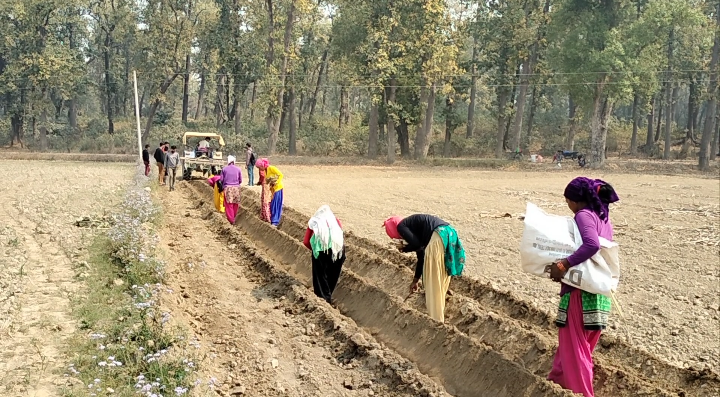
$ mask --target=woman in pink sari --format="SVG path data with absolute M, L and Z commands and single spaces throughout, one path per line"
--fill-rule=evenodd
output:
M 270 202 L 272 197 L 272 193 L 269 184 L 265 183 L 266 171 L 263 169 L 259 168 L 259 180 L 258 185 L 261 186 L 261 195 L 260 199 L 261 211 L 260 216 L 261 220 L 271 223 L 270 206 Z
M 228 159 L 228 165 L 222 169 L 221 175 L 223 186 L 223 191 L 225 198 L 225 213 L 229 222 L 234 225 L 236 216 L 239 210 L 239 206 L 241 197 L 241 192 L 242 176 L 241 169 L 235 165 L 235 157 L 229 154 Z

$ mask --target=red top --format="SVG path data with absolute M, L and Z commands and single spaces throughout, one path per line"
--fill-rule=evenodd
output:
M 313 236 L 314 232 L 308 227 L 306 230 L 304 238 L 303 243 L 308 249 L 312 249 L 311 245 L 310 244 L 310 238 Z M 336 218 L 338 224 L 342 229 L 342 223 Z

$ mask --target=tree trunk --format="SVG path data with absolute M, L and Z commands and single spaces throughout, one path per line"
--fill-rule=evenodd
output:
M 662 123 L 663 112 L 664 108 L 663 103 L 663 99 L 665 95 L 663 90 L 663 92 L 661 95 L 658 99 L 657 107 L 658 109 L 657 124 L 654 139 L 654 143 L 658 143 L 660 138 L 660 134 Z
M 477 78 L 477 69 L 476 65 L 477 61 L 477 55 L 478 39 L 476 35 L 473 38 L 472 65 L 471 72 L 472 74 L 471 79 L 470 98 L 470 102 L 468 110 L 466 138 L 472 138 L 474 131 L 474 116 L 476 104 Z
M 338 122 L 338 129 L 342 129 L 345 120 L 347 116 L 346 115 L 348 111 L 348 105 L 349 107 L 348 101 L 349 101 L 347 88 L 345 85 L 341 85 L 340 90 L 340 104 Z
M 400 147 L 401 156 L 406 159 L 411 158 L 409 143 L 409 126 L 405 118 L 400 118 L 398 129 L 398 143 Z
M 332 38 L 331 36 L 328 43 L 328 47 L 324 51 L 322 57 L 318 74 L 317 80 L 313 94 L 310 100 L 310 106 L 308 119 L 312 120 L 314 116 L 318 96 L 323 76 L 324 71 L 326 70 L 328 60 L 328 56 L 329 46 Z
M 720 103 L 716 100 L 717 104 L 716 105 L 715 133 L 711 145 L 710 159 L 716 159 L 720 150 Z
M 645 153 L 649 155 L 652 151 L 652 146 L 654 145 L 653 134 L 653 130 L 654 130 L 653 126 L 655 115 L 656 102 L 656 98 L 654 96 L 651 100 L 651 107 L 649 112 L 647 115 L 647 132 L 645 148 Z
M 220 126 L 224 123 L 225 119 L 223 105 L 225 94 L 225 86 L 226 76 L 223 74 L 217 75 L 216 96 L 215 110 L 216 122 L 216 128 L 220 128 Z
M 665 115 L 664 140 L 664 145 L 663 160 L 669 160 L 670 158 L 671 147 L 672 117 L 672 90 L 669 82 L 668 87 L 666 94 Z
M 113 103 L 112 98 L 113 88 L 111 79 L 110 62 L 110 49 L 112 42 L 111 35 L 110 33 L 106 33 L 105 41 L 104 56 L 105 81 L 106 87 L 107 114 L 108 126 L 108 134 L 114 134 L 113 107 Z
M 186 57 L 185 67 L 185 71 L 183 85 L 183 91 L 182 114 L 182 123 L 187 125 L 189 106 L 189 82 L 190 78 L 191 58 L 189 54 Z
M 277 91 L 276 100 L 277 106 L 281 107 L 280 112 L 282 109 L 285 92 L 286 77 L 290 53 L 291 36 L 294 20 L 295 0 L 292 0 L 288 9 L 287 17 L 284 34 L 283 53 L 283 57 L 281 71 L 281 79 L 280 86 Z M 266 122 L 269 130 L 268 149 L 268 154 L 271 155 L 275 154 L 277 142 L 279 138 L 280 126 L 280 120 L 278 117 L 277 112 L 272 109 L 272 103 L 269 107 Z M 271 6 L 272 0 L 267 0 Z M 272 13 L 272 6 L 269 11 Z M 272 43 L 272 37 L 269 42 Z
M 533 89 L 531 94 L 530 109 L 527 126 L 527 130 L 526 135 L 527 133 L 528 138 L 531 137 L 534 123 L 534 118 L 536 113 L 537 103 L 536 99 L 537 91 L 537 85 L 533 85 Z
M 520 76 L 520 86 L 516 102 L 516 110 L 514 120 L 510 134 L 512 138 L 512 149 L 519 149 L 521 142 L 522 125 L 523 121 L 524 111 L 529 83 L 529 76 L 532 72 L 531 60 L 528 58 L 523 62 L 522 69 L 522 73 Z
M 695 76 L 691 74 L 689 88 L 687 117 L 686 130 L 686 137 L 695 142 L 695 126 L 696 114 L 697 86 L 697 82 Z
M 392 165 L 395 161 L 396 137 L 395 122 L 394 115 L 388 114 L 387 117 L 387 162 Z M 397 83 L 395 78 L 390 79 L 390 84 L 386 94 L 386 109 L 390 109 L 394 105 L 396 98 Z M 323 103 L 324 101 L 324 95 L 323 97 Z
M 718 93 L 718 69 L 720 61 L 720 3 L 717 3 L 715 12 L 716 18 L 715 34 L 713 50 L 710 68 L 710 80 L 708 86 L 707 112 L 700 146 L 699 163 L 699 169 L 705 171 L 709 169 L 709 161 L 717 153 L 710 153 L 711 150 L 715 152 L 715 145 L 711 145 L 711 138 L 715 131 L 714 127 L 716 120 L 715 115 L 718 111 L 716 104 Z
M 289 104 L 288 99 L 288 95 L 286 91 L 283 96 L 281 112 L 280 120 L 280 124 L 279 131 L 281 135 L 284 134 L 287 130 L 286 126 L 287 126 L 286 120 L 287 122 L 288 104 Z
M 289 155 L 297 155 L 296 140 L 297 135 L 296 110 L 296 96 L 294 87 L 290 87 L 288 97 L 288 119 L 290 124 L 289 127 L 289 140 L 288 149 Z
M 598 168 L 603 166 L 605 161 L 605 151 L 607 131 L 606 127 L 607 117 L 611 107 L 607 98 L 604 94 L 604 89 L 607 78 L 606 76 L 600 76 L 595 88 L 593 103 L 593 109 L 591 123 L 591 146 L 589 162 L 594 167 Z
M 206 75 L 204 72 L 201 75 L 200 86 L 199 86 L 197 106 L 194 119 L 196 120 L 200 120 L 202 110 L 204 106 L 205 97 Z
M 451 157 L 451 152 L 452 142 L 451 142 L 453 130 L 454 128 L 452 116 L 454 112 L 454 102 L 450 94 L 446 97 L 445 128 L 445 138 L 443 148 L 443 157 L 447 158 Z
M 569 96 L 569 102 L 568 113 L 569 125 L 567 137 L 565 144 L 567 150 L 573 151 L 574 149 L 575 137 L 577 125 L 577 121 L 576 116 L 578 105 L 573 102 L 572 96 Z
M 250 114 L 250 118 L 253 123 L 255 122 L 255 108 L 254 110 L 255 105 L 257 90 L 257 82 L 253 82 L 253 87 L 251 97 Z
M 421 92 L 419 100 L 420 106 L 424 108 L 420 113 L 418 120 L 415 144 L 414 155 L 415 159 L 423 159 L 427 156 L 427 152 L 429 148 L 430 135 L 432 127 L 432 122 L 434 110 L 435 94 L 435 87 L 434 84 L 429 87 L 426 86 L 421 88 Z
M 506 131 L 507 116 L 506 115 L 506 106 L 509 94 L 507 87 L 498 87 L 498 111 L 495 156 L 497 158 L 503 158 L 504 154 L 504 139 Z
M 46 152 L 48 149 L 48 139 L 47 118 L 48 120 L 47 114 L 47 110 L 44 106 L 40 118 L 40 125 L 39 129 L 40 137 L 40 148 L 42 152 Z
M 379 112 L 378 105 L 371 95 L 371 105 L 369 117 L 369 126 L 368 153 L 368 158 L 373 159 L 377 158 L 378 150 L 378 141 L 379 119 Z
M 70 126 L 73 133 L 78 130 L 77 117 L 77 103 L 74 97 L 68 101 L 68 121 Z
M 664 145 L 663 160 L 670 160 L 671 144 L 672 120 L 672 103 L 673 85 L 672 81 L 673 77 L 673 57 L 674 37 L 675 35 L 674 28 L 671 28 L 669 32 L 667 54 L 668 65 L 667 74 L 667 84 L 665 116 Z
M 149 137 L 150 132 L 153 124 L 154 115 L 158 108 L 160 104 L 160 99 L 155 99 L 152 103 L 149 110 L 146 126 L 141 138 L 142 142 L 147 142 Z M 175 73 L 173 75 L 168 77 L 161 85 L 159 91 L 161 95 L 165 94 L 167 90 L 179 74 Z
M 632 110 L 633 130 L 631 138 L 630 152 L 632 156 L 637 154 L 637 142 L 639 121 L 637 116 L 639 97 L 636 91 L 633 100 Z
M 433 136 L 433 128 L 435 108 L 436 90 L 436 86 L 434 82 L 429 91 L 429 95 L 427 101 L 427 105 L 425 117 L 425 124 L 423 129 L 423 133 L 425 137 L 421 150 L 420 155 L 422 159 L 426 158 L 428 153 L 430 144 Z
M 10 147 L 12 147 L 15 143 L 19 144 L 21 148 L 24 148 L 24 144 L 22 140 L 24 133 L 24 117 L 22 111 L 16 111 L 11 117 L 11 130 L 12 130 Z M 24 102 L 23 98 L 24 94 L 21 94 L 21 105 L 24 106 Z
M 234 109 L 233 113 L 234 131 L 235 135 L 238 136 L 242 134 L 242 125 L 241 108 L 242 108 L 239 104 L 245 92 L 245 88 L 239 84 L 236 83 L 234 89 L 234 103 L 233 107 Z

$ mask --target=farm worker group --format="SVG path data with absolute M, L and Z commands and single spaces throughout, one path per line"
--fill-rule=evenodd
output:
M 282 215 L 284 202 L 283 197 L 283 174 L 277 167 L 270 165 L 269 160 L 265 158 L 255 160 L 255 155 L 249 142 L 246 146 L 245 162 L 250 180 L 254 179 L 254 167 L 258 168 L 260 176 L 259 183 L 261 187 L 261 203 L 260 218 L 275 227 L 279 225 Z M 213 187 L 213 201 L 218 212 L 225 213 L 228 222 L 234 225 L 240 208 L 241 197 L 242 171 L 236 164 L 236 157 L 230 154 L 227 159 L 227 165 L 219 172 L 207 179 L 207 183 Z
M 572 180 L 565 188 L 564 197 L 569 208 L 573 213 L 583 243 L 574 253 L 550 265 L 550 279 L 561 284 L 560 294 L 561 298 L 556 321 L 559 344 L 547 379 L 585 397 L 594 397 L 592 355 L 602 331 L 606 328 L 611 306 L 611 298 L 577 289 L 560 281 L 572 267 L 588 260 L 600 251 L 599 238 L 613 241 L 613 230 L 609 215 L 609 204 L 617 202 L 619 198 L 611 185 L 601 180 L 579 177 Z M 426 214 L 416 214 L 405 217 L 391 216 L 382 225 L 388 237 L 395 241 L 399 252 L 415 252 L 417 259 L 414 275 L 409 288 L 411 294 L 418 291 L 422 280 L 428 315 L 434 320 L 444 323 L 446 298 L 452 276 L 460 276 L 465 266 L 465 250 L 456 230 L 447 222 L 435 216 Z M 329 303 L 333 303 L 332 296 L 339 280 L 346 258 L 343 226 L 328 205 L 322 205 L 309 220 L 303 243 L 311 251 L 312 281 L 314 294 Z M 258 185 L 262 186 L 259 217 L 277 228 L 281 220 L 283 205 L 283 174 L 264 157 L 251 164 L 258 168 L 260 176 Z M 242 177 L 240 168 L 235 165 L 235 156 L 228 156 L 228 165 L 207 181 L 214 189 L 214 202 L 217 210 L 225 213 L 229 222 L 234 225 L 239 209 Z M 248 154 L 252 149 L 248 143 L 246 151 L 246 165 L 251 172 L 250 162 L 255 154 Z M 158 161 L 158 169 L 172 163 Z
M 444 323 L 445 301 L 451 278 L 462 273 L 465 262 L 465 251 L 457 232 L 448 222 L 429 214 L 415 214 L 407 217 L 391 216 L 382 223 L 386 234 L 397 243 L 397 249 L 402 252 L 416 252 L 417 260 L 414 277 L 410 286 L 410 293 L 418 291 L 421 279 L 425 292 L 426 307 L 430 318 Z M 561 297 L 556 324 L 559 328 L 559 344 L 547 379 L 585 397 L 594 397 L 592 354 L 603 330 L 606 326 L 611 307 L 611 300 L 603 295 L 590 293 L 562 284 L 560 293 Z M 579 177 L 572 180 L 565 188 L 564 197 L 579 229 L 582 243 L 578 250 L 568 257 L 551 264 L 551 279 L 559 284 L 570 268 L 588 260 L 600 250 L 599 237 L 612 241 L 613 231 L 609 216 L 609 204 L 617 202 L 619 198 L 611 185 L 601 180 Z M 328 206 L 321 206 L 309 221 L 304 240 L 305 246 L 312 251 L 311 255 L 313 288 L 318 297 L 330 302 L 346 259 L 342 226 Z

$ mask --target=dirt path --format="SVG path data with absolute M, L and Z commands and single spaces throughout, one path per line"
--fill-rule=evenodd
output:
M 205 205 L 197 206 L 197 200 L 190 200 L 186 185 L 182 183 L 174 193 L 162 192 L 158 195 L 163 203 L 165 224 L 161 232 L 161 242 L 167 253 L 168 287 L 175 292 L 164 304 L 178 323 L 188 324 L 199 340 L 204 359 L 201 371 L 204 379 L 217 378 L 216 384 L 223 394 L 257 396 L 390 396 L 443 395 L 442 389 L 419 373 L 402 374 L 409 363 L 374 342 L 371 336 L 357 328 L 353 323 L 300 287 L 270 271 L 258 271 L 245 248 L 231 243 L 213 231 L 213 226 L 218 220 L 203 221 L 209 210 Z M 358 354 L 358 349 L 374 350 L 372 354 Z M 200 386 L 197 393 L 207 390 Z
M 102 215 L 103 207 L 112 204 L 121 188 L 116 181 L 128 178 L 133 167 L 58 163 L 51 165 L 42 162 L 0 161 L 0 167 L 7 169 L 22 169 L 24 173 L 11 173 L 5 178 L 0 200 L 3 204 L 1 216 L 4 221 L 0 225 L 0 251 L 3 270 L 0 280 L 2 320 L 0 327 L 0 396 L 58 396 L 60 388 L 67 381 L 62 375 L 66 366 L 65 343 L 76 329 L 70 310 L 70 299 L 78 290 L 73 263 L 81 259 L 86 242 L 92 241 L 93 230 L 76 228 L 73 223 L 77 217 Z M 68 180 L 81 181 L 72 187 L 66 185 Z

